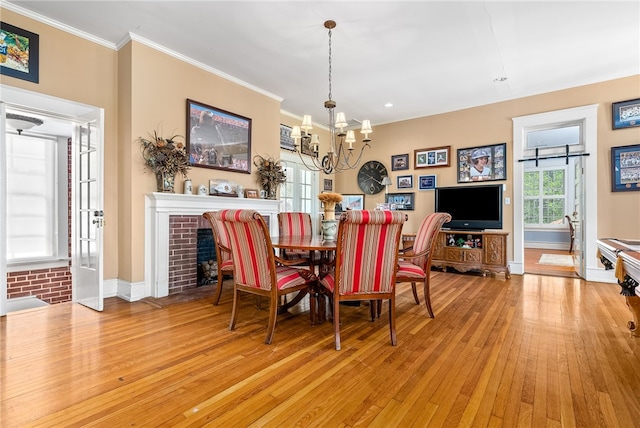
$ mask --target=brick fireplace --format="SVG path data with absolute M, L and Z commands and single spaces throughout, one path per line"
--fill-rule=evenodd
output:
M 189 195 L 166 193 L 152 193 L 146 195 L 145 206 L 145 296 L 160 297 L 178 293 L 197 286 L 197 228 L 210 228 L 201 216 L 204 212 L 225 209 L 255 209 L 265 217 L 272 236 L 278 235 L 277 215 L 281 201 L 271 200 Z

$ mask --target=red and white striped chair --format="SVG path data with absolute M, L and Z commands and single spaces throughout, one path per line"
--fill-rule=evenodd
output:
M 302 212 L 280 212 L 278 216 L 279 236 L 312 236 L 313 232 L 311 214 Z M 294 260 L 300 262 L 300 264 L 308 264 L 313 271 L 313 255 L 308 251 L 303 250 L 281 249 L 280 256 L 287 260 Z
M 269 314 L 265 344 L 271 344 L 275 328 L 279 297 L 294 292 L 305 290 L 317 279 L 309 270 L 292 268 L 286 265 L 291 263 L 276 256 L 266 224 L 262 216 L 256 210 L 222 210 L 213 214 L 213 219 L 221 221 L 228 235 L 232 254 L 234 274 L 234 296 L 232 313 L 229 330 L 234 330 L 237 317 L 240 291 L 270 298 Z
M 338 227 L 335 270 L 324 276 L 319 283 L 328 291 L 333 304 L 333 320 L 336 350 L 340 350 L 340 331 L 339 302 L 350 300 L 370 300 L 372 317 L 374 301 L 389 300 L 389 321 L 392 346 L 396 344 L 395 313 L 395 294 L 396 272 L 398 264 L 398 253 L 402 227 L 407 218 L 405 214 L 399 211 L 350 210 L 341 215 Z
M 451 215 L 447 213 L 441 213 L 437 212 L 428 215 L 422 222 L 416 235 L 413 246 L 402 250 L 400 254 L 399 268 L 396 277 L 396 282 L 410 282 L 416 304 L 420 304 L 416 288 L 416 282 L 422 282 L 424 291 L 426 308 L 431 318 L 433 318 L 434 314 L 432 309 L 430 295 L 430 278 L 431 264 L 436 240 L 439 232 L 443 224 L 451 220 Z
M 202 216 L 210 222 L 216 247 L 216 255 L 218 272 L 217 277 L 217 284 L 213 304 L 218 305 L 220 298 L 224 279 L 224 275 L 233 275 L 233 265 L 231 249 L 230 250 L 228 236 L 220 221 L 213 218 L 214 212 L 205 212 Z

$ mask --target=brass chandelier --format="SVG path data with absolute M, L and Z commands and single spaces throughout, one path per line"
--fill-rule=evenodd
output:
M 321 171 L 327 174 L 337 173 L 342 171 L 357 168 L 365 148 L 369 146 L 370 139 L 369 135 L 372 131 L 369 120 L 363 120 L 360 133 L 364 134 L 363 143 L 357 158 L 354 153 L 355 134 L 353 130 L 344 130 L 348 125 L 345 114 L 341 112 L 335 113 L 336 103 L 332 98 L 332 29 L 336 27 L 336 22 L 328 19 L 323 26 L 328 29 L 329 51 L 329 87 L 328 100 L 323 103 L 328 112 L 329 118 L 330 146 L 326 154 L 319 161 L 319 135 L 309 133 L 313 128 L 311 115 L 304 115 L 302 125 L 292 127 L 291 137 L 294 139 L 296 152 L 307 169 L 314 171 Z M 311 156 L 311 165 L 302 155 L 302 144 L 308 145 L 315 156 Z

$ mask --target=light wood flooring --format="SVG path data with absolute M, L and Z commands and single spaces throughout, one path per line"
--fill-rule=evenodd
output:
M 547 265 L 543 265 L 538 263 L 542 254 L 556 254 L 569 255 L 570 253 L 564 250 L 540 249 L 530 248 L 524 248 L 524 265 L 525 273 L 529 273 L 541 275 L 547 275 L 572 278 L 579 278 L 573 267 Z
M 279 316 L 272 345 L 264 345 L 267 311 L 257 309 L 255 298 L 244 298 L 235 332 L 228 331 L 232 295 L 226 288 L 219 306 L 213 306 L 210 294 L 196 300 L 161 307 L 143 302 L 128 303 L 117 298 L 107 298 L 103 314 L 71 302 L 13 313 L 0 319 L 0 427 L 157 427 L 249 427 L 444 427 L 640 427 L 640 337 L 632 337 L 625 324 L 631 317 L 617 285 L 538 275 L 514 275 L 510 279 L 432 272 L 434 319 L 428 318 L 425 307 L 415 305 L 407 283 L 399 286 L 396 305 L 398 346 L 390 346 L 386 304 L 381 318 L 369 323 L 367 306 L 341 308 L 342 351 L 335 351 L 331 322 L 311 327 L 305 307 Z

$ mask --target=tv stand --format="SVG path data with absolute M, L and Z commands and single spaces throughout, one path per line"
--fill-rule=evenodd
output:
M 432 260 L 432 266 L 444 269 L 448 267 L 455 269 L 460 272 L 479 271 L 484 275 L 489 271 L 494 277 L 497 272 L 504 272 L 506 280 L 510 278 L 510 272 L 507 262 L 507 242 L 508 232 L 496 231 L 462 230 L 446 230 L 442 229 L 436 239 L 434 254 Z

